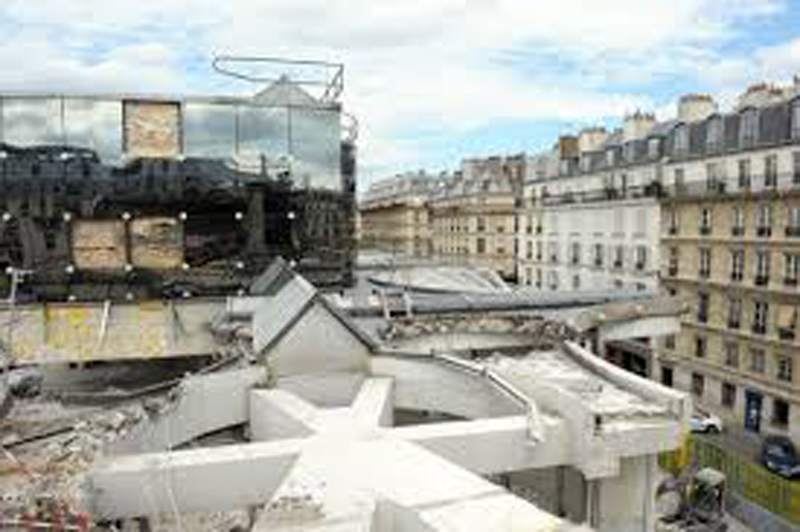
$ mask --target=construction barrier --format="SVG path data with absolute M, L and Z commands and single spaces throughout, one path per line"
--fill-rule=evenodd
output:
M 726 450 L 711 442 L 698 438 L 690 437 L 688 443 L 689 461 L 695 462 L 698 467 L 710 467 L 718 470 L 726 475 L 728 488 L 753 503 L 787 520 L 794 525 L 800 525 L 800 481 L 790 481 L 771 472 L 761 465 L 733 452 Z M 663 453 L 659 457 L 660 467 L 676 475 L 687 462 L 681 455 L 683 451 L 679 450 Z

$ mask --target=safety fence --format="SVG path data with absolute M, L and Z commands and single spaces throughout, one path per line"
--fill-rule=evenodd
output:
M 800 525 L 800 481 L 791 481 L 778 476 L 766 469 L 761 465 L 733 452 L 724 449 L 709 441 L 691 436 L 683 449 L 660 454 L 659 463 L 662 468 L 674 474 L 678 473 L 682 467 L 694 461 L 698 467 L 710 467 L 720 471 L 726 475 L 728 489 L 742 496 L 749 501 L 787 520 L 794 525 Z

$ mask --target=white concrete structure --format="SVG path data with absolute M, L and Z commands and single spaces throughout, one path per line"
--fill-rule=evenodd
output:
M 267 284 L 264 301 L 244 301 L 233 309 L 239 326 L 253 330 L 254 342 L 264 346 L 263 366 L 198 378 L 186 384 L 175 405 L 129 436 L 141 442 L 144 434 L 169 434 L 152 438 L 151 453 L 113 457 L 96 464 L 90 476 L 90 498 L 95 515 L 109 518 L 254 508 L 255 530 L 353 530 L 452 531 L 567 530 L 572 526 L 480 476 L 569 467 L 581 490 L 557 493 L 562 508 L 578 508 L 570 517 L 603 531 L 629 532 L 653 530 L 656 452 L 677 448 L 685 431 L 690 410 L 687 397 L 631 375 L 600 361 L 576 344 L 533 351 L 520 358 L 497 357 L 478 362 L 452 356 L 378 347 L 296 276 L 279 275 Z M 245 422 L 250 442 L 213 448 L 174 450 L 196 437 L 199 430 L 210 432 Z M 395 411 L 433 412 L 453 421 L 394 427 Z M 201 429 L 188 413 L 203 407 L 211 409 Z M 305 303 L 273 309 L 289 292 Z M 195 393 L 209 383 L 210 394 Z

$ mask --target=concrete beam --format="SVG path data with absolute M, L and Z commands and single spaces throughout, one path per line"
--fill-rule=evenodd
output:
M 121 454 L 166 451 L 203 435 L 235 425 L 245 423 L 249 417 L 249 390 L 266 381 L 266 368 L 259 366 L 205 375 L 189 376 L 180 386 L 178 399 L 171 407 L 153 419 L 141 423 L 123 438 L 111 444 L 107 452 L 111 454 Z
M 529 437 L 527 416 L 513 416 L 475 421 L 443 423 L 396 428 L 391 430 L 392 436 L 417 444 L 446 460 L 478 474 L 493 474 L 533 468 L 541 468 L 568 464 L 570 460 L 569 431 L 566 422 L 553 418 L 545 418 L 545 430 L 543 440 L 537 443 L 532 442 Z
M 250 436 L 252 441 L 265 441 L 292 438 L 303 438 L 312 435 L 314 431 L 313 426 L 317 413 L 316 408 L 293 394 L 280 390 L 262 390 L 250 391 Z
M 98 519 L 107 519 L 166 514 L 176 512 L 207 512 L 231 510 L 259 504 L 269 499 L 289 472 L 303 449 L 304 440 L 282 440 L 284 441 L 227 446 L 214 448 L 118 457 L 105 464 L 99 464 L 90 472 L 88 484 L 92 503 L 92 514 Z
M 393 399 L 392 395 L 393 383 L 391 378 L 368 378 L 363 384 L 352 405 L 353 413 L 359 421 L 368 426 L 390 427 L 393 423 Z

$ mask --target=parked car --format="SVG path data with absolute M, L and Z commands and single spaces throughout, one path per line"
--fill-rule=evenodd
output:
M 771 471 L 785 478 L 800 478 L 800 459 L 791 440 L 788 437 L 780 435 L 769 435 L 763 439 L 761 451 L 761 461 L 764 466 Z
M 723 422 L 719 417 L 700 410 L 695 410 L 690 420 L 690 426 L 691 432 L 700 433 L 721 433 L 723 430 Z

